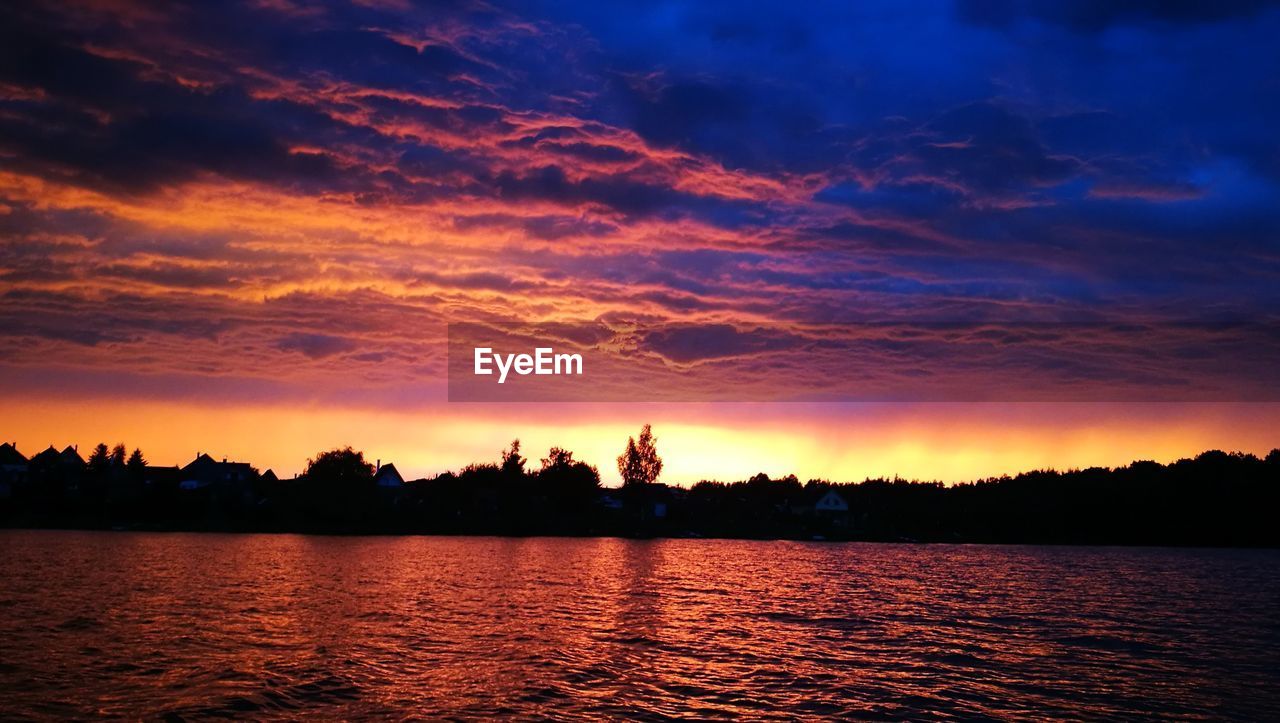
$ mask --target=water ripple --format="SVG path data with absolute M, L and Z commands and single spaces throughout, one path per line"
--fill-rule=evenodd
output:
M 0 531 L 0 682 L 6 718 L 148 717 L 172 720 L 338 718 L 774 719 L 1069 718 L 1124 720 L 1140 717 L 1280 719 L 1280 553 L 1270 551 L 934 546 L 687 540 L 428 538 L 358 538 Z

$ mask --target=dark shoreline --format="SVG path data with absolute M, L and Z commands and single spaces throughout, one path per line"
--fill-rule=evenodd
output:
M 405 482 L 391 465 L 370 465 L 350 449 L 325 454 L 336 464 L 314 466 L 306 475 L 285 480 L 241 462 L 218 462 L 203 455 L 184 468 L 112 463 L 80 464 L 74 454 L 42 452 L 45 458 L 70 458 L 67 463 L 31 464 L 26 475 L 7 484 L 0 495 L 0 528 L 451 536 L 677 538 L 924 543 L 1280 548 L 1280 529 L 1273 517 L 1280 505 L 1280 449 L 1262 458 L 1247 454 L 1211 451 L 1167 465 L 1139 460 L 1125 467 L 1059 471 L 1045 470 L 958 484 L 881 479 L 844 483 L 759 475 L 736 483 L 700 482 L 688 488 L 640 482 L 604 488 L 595 467 L 564 457 L 531 471 L 513 450 L 501 464 L 472 465 L 459 472 Z

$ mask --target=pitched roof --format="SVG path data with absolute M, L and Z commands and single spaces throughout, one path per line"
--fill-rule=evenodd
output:
M 251 464 L 247 462 L 230 462 L 225 460 L 220 462 L 216 460 L 206 453 L 200 453 L 193 461 L 181 468 L 184 472 L 201 467 L 212 465 L 216 467 L 222 467 L 236 469 L 247 469 L 251 467 Z
M 381 466 L 375 474 L 375 479 L 379 484 L 390 485 L 402 484 L 405 482 L 392 462 Z
M 36 462 L 43 464 L 48 464 L 59 460 L 61 454 L 51 444 L 48 448 L 34 455 L 29 461 Z
M 19 465 L 26 464 L 28 461 L 26 457 L 17 451 L 15 444 L 11 443 L 0 444 L 0 465 Z
M 84 460 L 78 453 L 77 449 L 70 445 L 63 449 L 60 455 L 63 461 L 69 463 L 75 463 L 82 466 L 86 463 Z
M 844 496 L 839 493 L 836 489 L 829 488 L 815 500 L 814 507 L 829 509 L 848 509 L 848 502 Z
M 32 465 L 48 469 L 61 466 L 69 466 L 82 467 L 86 464 L 73 447 L 69 446 L 60 452 L 50 444 L 48 448 L 32 456 L 28 462 Z

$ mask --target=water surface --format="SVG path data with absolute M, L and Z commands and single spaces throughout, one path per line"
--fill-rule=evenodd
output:
M 1280 553 L 1275 551 L 846 544 L 701 540 L 382 538 L 36 531 L 0 531 L 0 706 L 5 717 L 148 716 L 267 718 L 425 716 L 781 718 L 1078 717 L 1280 718 Z

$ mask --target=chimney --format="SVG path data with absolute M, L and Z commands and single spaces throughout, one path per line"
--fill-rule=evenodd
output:
M 376 465 L 375 474 L 380 471 L 381 466 L 381 462 L 380 458 L 378 459 L 377 460 Z

